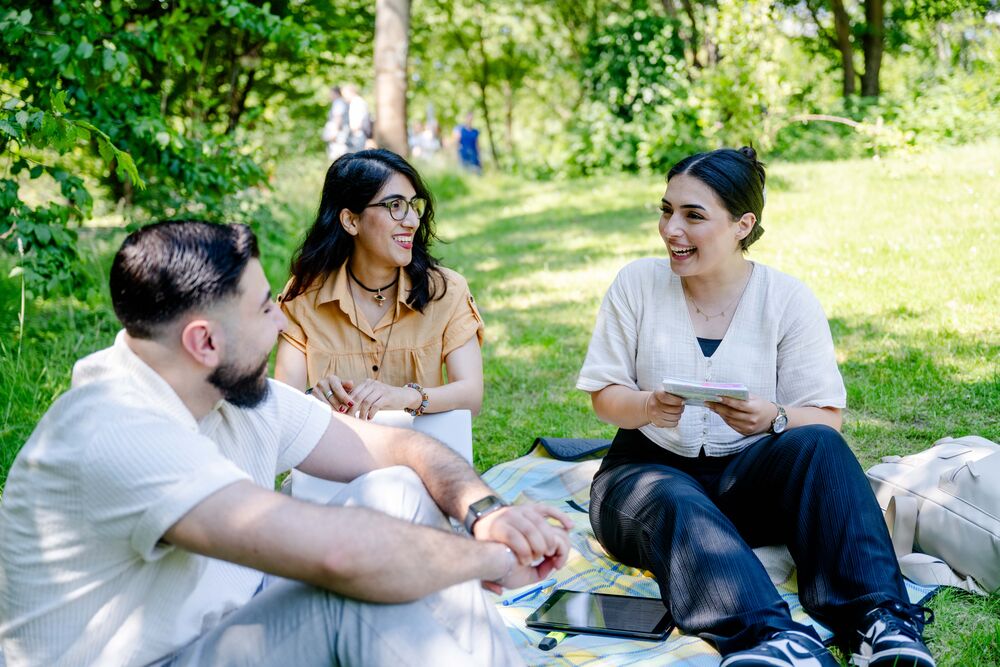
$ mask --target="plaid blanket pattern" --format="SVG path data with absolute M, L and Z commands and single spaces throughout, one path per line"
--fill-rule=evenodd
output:
M 659 590 L 651 573 L 626 566 L 610 559 L 594 536 L 588 516 L 590 481 L 600 465 L 599 459 L 568 463 L 549 457 L 542 448 L 538 448 L 526 456 L 494 466 L 482 476 L 486 482 L 511 503 L 540 502 L 554 506 L 574 517 L 575 525 L 571 532 L 572 551 L 567 566 L 552 574 L 557 580 L 556 588 L 659 598 Z M 587 635 L 569 636 L 551 651 L 542 651 L 536 647 L 544 634 L 527 628 L 524 621 L 548 596 L 549 590 L 504 607 L 501 600 L 514 597 L 519 591 L 515 590 L 496 598 L 497 608 L 525 662 L 533 666 L 647 667 L 669 665 L 673 667 L 716 667 L 721 657 L 709 644 L 697 637 L 685 635 L 676 630 L 663 643 Z M 808 616 L 799 603 L 793 563 L 784 547 L 767 547 L 756 551 L 797 621 L 814 625 L 825 640 L 832 634 Z M 936 589 L 906 582 L 911 601 L 916 602 L 927 598 Z

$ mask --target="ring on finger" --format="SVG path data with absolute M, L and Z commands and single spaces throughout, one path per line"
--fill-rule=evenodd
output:
M 324 397 L 328 399 L 332 396 L 334 392 L 331 390 L 326 390 L 328 391 L 324 392 Z

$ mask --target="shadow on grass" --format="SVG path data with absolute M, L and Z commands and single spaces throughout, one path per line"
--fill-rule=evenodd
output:
M 648 207 L 632 206 L 594 213 L 581 213 L 568 209 L 497 218 L 476 231 L 462 235 L 449 244 L 436 247 L 437 252 L 446 258 L 446 263 L 464 273 L 474 273 L 475 280 L 486 284 L 516 272 L 527 273 L 538 270 L 556 271 L 583 268 L 588 263 L 611 257 L 629 259 L 649 255 L 659 243 L 656 228 L 657 214 Z M 516 265 L 496 261 L 490 268 L 475 268 L 483 260 L 497 257 L 516 258 Z M 647 249 L 636 250 L 635 238 L 649 237 Z M 573 250 L 560 250 L 571 245 Z
M 490 326 L 503 332 L 502 339 L 484 347 L 484 375 L 486 390 L 484 409 L 475 422 L 475 447 L 477 468 L 484 470 L 498 463 L 522 455 L 537 436 L 574 437 L 612 437 L 613 428 L 599 422 L 592 412 L 588 395 L 573 388 L 591 336 L 590 329 L 577 325 L 580 305 L 569 299 L 545 307 L 544 314 L 528 309 L 507 309 L 491 314 Z

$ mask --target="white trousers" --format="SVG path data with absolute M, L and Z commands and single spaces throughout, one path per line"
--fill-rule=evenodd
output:
M 520 666 L 524 665 L 492 603 L 487 599 L 478 581 L 467 581 L 407 604 L 381 604 L 356 601 L 301 582 L 274 578 L 248 604 L 224 618 L 219 625 L 158 665 L 173 667 L 242 666 L 309 667 L 315 666 L 414 667 Z M 450 524 L 428 493 L 417 475 L 409 468 L 395 467 L 375 471 L 348 484 L 329 504 L 368 507 L 411 522 L 450 531 Z

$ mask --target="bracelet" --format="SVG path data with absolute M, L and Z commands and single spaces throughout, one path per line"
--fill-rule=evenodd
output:
M 649 411 L 648 406 L 649 400 L 653 398 L 654 394 L 650 393 L 644 403 L 644 418 L 646 421 L 646 425 L 652 425 L 653 421 L 649 416 Z
M 422 399 L 420 405 L 415 409 L 405 407 L 404 411 L 413 416 L 420 416 L 425 412 L 429 402 L 429 398 L 426 390 L 418 384 L 413 382 L 405 384 L 405 387 L 414 389 L 420 393 Z
M 505 581 L 512 573 L 517 563 L 517 559 L 510 547 L 504 546 L 506 552 L 510 557 L 510 564 L 503 576 L 491 582 L 506 588 Z

